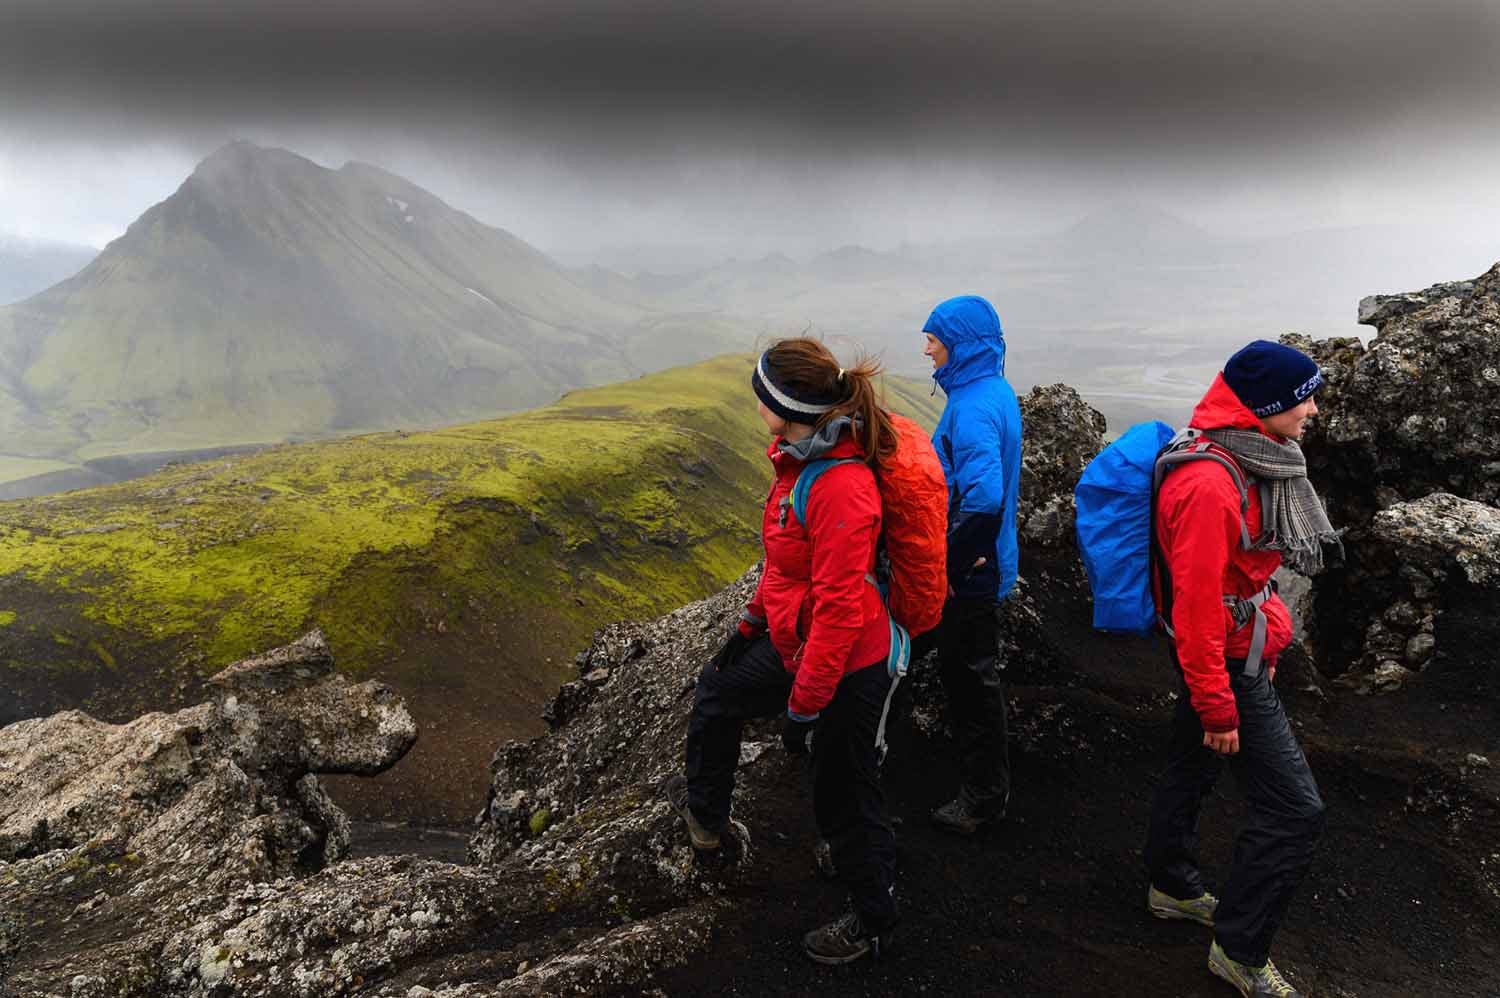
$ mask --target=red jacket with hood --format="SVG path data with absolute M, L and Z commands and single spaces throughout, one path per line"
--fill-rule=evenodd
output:
M 835 420 L 813 437 L 788 451 L 779 437 L 767 451 L 776 472 L 763 514 L 764 569 L 755 595 L 747 607 L 748 634 L 762 621 L 794 681 L 787 708 L 802 717 L 817 715 L 830 701 L 843 675 L 886 659 L 891 645 L 887 612 L 875 586 L 865 576 L 873 572 L 881 523 L 881 499 L 873 472 L 864 463 L 837 465 L 824 473 L 809 492 L 806 527 L 788 512 L 783 523 L 781 500 L 790 497 L 795 481 L 806 460 L 863 458 L 863 450 L 847 431 L 847 419 Z
M 1248 598 L 1262 590 L 1282 561 L 1279 551 L 1242 550 L 1239 492 L 1227 471 L 1214 462 L 1198 461 L 1177 466 L 1167 474 L 1157 499 L 1157 534 L 1173 580 L 1171 614 L 1177 655 L 1195 709 L 1206 731 L 1220 733 L 1236 729 L 1240 723 L 1224 660 L 1248 655 L 1252 626 L 1238 628 L 1221 598 L 1226 594 Z M 1261 431 L 1259 421 L 1226 384 L 1221 373 L 1195 408 L 1189 426 L 1200 429 L 1234 428 Z M 1289 611 L 1275 595 L 1262 607 L 1268 623 L 1263 661 L 1270 663 L 1291 642 L 1292 630 Z M 1261 491 L 1251 486 L 1246 521 L 1253 541 L 1261 534 Z M 1234 459 L 1227 451 L 1214 447 L 1219 454 Z

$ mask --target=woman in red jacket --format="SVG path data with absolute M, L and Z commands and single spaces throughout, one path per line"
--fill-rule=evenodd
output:
M 757 591 L 735 631 L 701 673 L 687 733 L 686 776 L 667 781 L 667 797 L 686 823 L 696 849 L 716 849 L 728 819 L 744 721 L 784 713 L 783 741 L 789 752 L 811 754 L 815 818 L 821 835 L 831 846 L 833 863 L 852 896 L 849 913 L 805 936 L 804 947 L 813 960 L 837 965 L 876 954 L 897 918 L 894 890 L 895 839 L 878 773 L 878 731 L 892 682 L 888 667 L 891 626 L 873 575 L 883 507 L 872 467 L 895 450 L 896 435 L 879 404 L 873 379 L 881 369 L 871 361 L 845 371 L 822 343 L 801 337 L 776 343 L 760 357 L 752 379 L 761 415 L 774 439 L 767 452 L 775 471 L 763 518 L 764 567 Z M 844 460 L 823 473 L 809 492 L 802 523 L 789 509 L 792 488 L 805 464 L 818 459 Z

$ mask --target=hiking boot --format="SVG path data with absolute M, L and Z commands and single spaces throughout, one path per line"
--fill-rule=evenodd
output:
M 1211 944 L 1207 967 L 1213 974 L 1235 987 L 1244 998 L 1254 998 L 1258 996 L 1273 996 L 1277 998 L 1301 998 L 1300 993 L 1285 980 L 1270 961 L 1258 968 L 1240 963 L 1228 957 L 1216 941 Z
M 931 820 L 938 828 L 960 835 L 973 836 L 988 820 L 988 816 L 980 813 L 962 795 L 932 812 Z
M 837 965 L 849 963 L 869 955 L 879 958 L 884 947 L 889 941 L 889 935 L 871 934 L 864 929 L 857 914 L 850 911 L 834 921 L 804 935 L 804 950 L 811 959 L 822 964 Z
M 1159 890 L 1152 885 L 1148 891 L 1148 912 L 1156 918 L 1167 920 L 1185 920 L 1209 927 L 1213 927 L 1214 923 L 1213 919 L 1218 900 L 1215 896 L 1206 892 L 1197 897 L 1189 899 L 1177 899 Z
M 677 775 L 668 779 L 663 785 L 664 794 L 670 806 L 686 824 L 692 846 L 697 850 L 708 851 L 719 849 L 721 843 L 720 834 L 703 826 L 692 813 L 689 803 L 687 778 L 681 775 Z

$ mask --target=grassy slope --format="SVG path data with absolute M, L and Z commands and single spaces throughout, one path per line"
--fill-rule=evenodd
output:
M 570 395 L 552 406 L 517 416 L 423 433 L 387 433 L 270 449 L 249 457 L 179 467 L 120 485 L 0 506 L 0 680 L 14 695 L 0 698 L 0 721 L 80 704 L 114 718 L 195 695 L 198 681 L 227 662 L 321 625 L 346 671 L 384 677 L 414 697 L 425 734 L 402 791 L 365 811 L 433 814 L 482 785 L 483 761 L 499 736 L 525 733 L 564 671 L 568 656 L 608 619 L 651 616 L 717 589 L 758 556 L 758 514 L 767 475 L 763 431 L 745 383 L 750 358 L 739 354 Z M 891 404 L 931 425 L 941 400 L 893 378 Z

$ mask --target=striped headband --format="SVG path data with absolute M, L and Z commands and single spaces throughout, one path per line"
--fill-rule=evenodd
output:
M 801 399 L 794 396 L 785 384 L 778 384 L 773 374 L 774 367 L 768 363 L 769 350 L 761 355 L 751 380 L 754 391 L 767 408 L 789 422 L 812 423 L 835 406 L 839 400 L 819 397 Z

